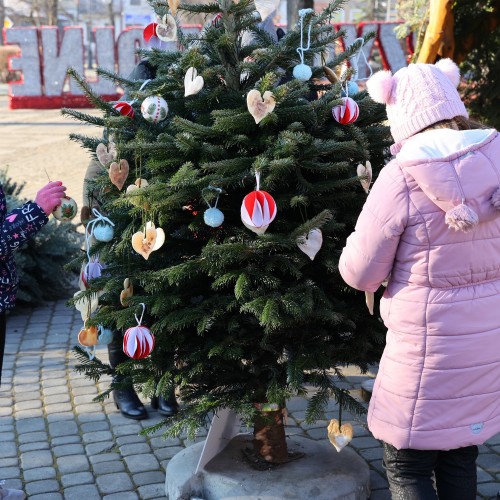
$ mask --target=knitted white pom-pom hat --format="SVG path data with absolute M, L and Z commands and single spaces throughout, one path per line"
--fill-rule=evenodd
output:
M 424 129 L 440 121 L 460 116 L 468 118 L 468 113 L 456 89 L 460 80 L 459 67 L 450 59 L 442 59 L 434 65 L 417 63 L 401 69 L 392 75 L 390 71 L 380 71 L 373 75 L 367 82 L 367 89 L 373 100 L 386 105 L 387 114 L 392 136 L 395 142 L 391 149 L 394 154 L 400 150 L 403 141 Z

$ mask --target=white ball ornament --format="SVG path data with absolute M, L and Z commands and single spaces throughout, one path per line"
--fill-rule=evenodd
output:
M 155 124 L 159 122 L 164 120 L 167 116 L 168 112 L 168 105 L 166 101 L 160 96 L 155 95 L 145 98 L 141 105 L 141 112 L 145 120 Z
M 308 65 L 304 64 L 299 64 L 294 67 L 293 72 L 293 76 L 297 79 L 303 81 L 307 81 L 311 78 L 312 74 L 312 70 Z
M 207 225 L 213 227 L 219 227 L 223 223 L 224 219 L 224 215 L 217 207 L 213 207 L 208 209 L 204 212 L 204 220 Z
M 62 222 L 68 222 L 72 220 L 76 216 L 78 208 L 75 200 L 69 197 L 65 196 L 65 197 L 61 198 L 61 204 L 54 209 L 52 213 L 56 219 Z
M 102 242 L 108 242 L 112 240 L 114 236 L 114 231 L 113 226 L 103 223 L 97 223 L 93 229 L 93 234 L 96 240 Z

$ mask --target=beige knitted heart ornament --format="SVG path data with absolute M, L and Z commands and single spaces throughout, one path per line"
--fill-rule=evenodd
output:
M 361 163 L 357 167 L 357 174 L 360 179 L 360 182 L 365 192 L 366 192 L 368 195 L 372 179 L 372 169 L 370 161 L 366 161 L 364 167 Z
M 332 445 L 336 448 L 337 452 L 339 452 L 352 440 L 353 436 L 353 429 L 350 423 L 339 425 L 339 421 L 336 419 L 331 419 L 327 429 L 328 433 L 328 437 Z
M 109 177 L 112 183 L 120 190 L 122 189 L 125 182 L 128 176 L 129 172 L 129 165 L 126 159 L 122 159 L 119 163 L 115 162 L 112 162 L 109 168 Z
M 262 119 L 273 111 L 276 105 L 276 103 L 273 94 L 269 91 L 265 91 L 263 95 L 256 89 L 252 89 L 247 95 L 247 107 L 249 112 L 253 117 L 257 125 Z
M 96 155 L 99 161 L 102 165 L 106 167 L 112 162 L 116 160 L 117 156 L 117 152 L 115 144 L 111 141 L 107 146 L 103 143 L 99 143 L 96 149 Z
M 124 282 L 123 283 L 123 289 L 120 294 L 120 301 L 121 305 L 125 307 L 128 306 L 128 299 L 133 296 L 133 286 L 131 281 L 129 278 L 125 278 Z

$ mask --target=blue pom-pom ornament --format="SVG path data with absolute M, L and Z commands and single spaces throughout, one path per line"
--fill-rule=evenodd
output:
M 312 74 L 312 70 L 308 65 L 304 64 L 299 64 L 294 67 L 293 72 L 293 76 L 297 79 L 301 80 L 302 81 L 307 81 L 311 78 Z
M 349 80 L 347 81 L 347 85 L 348 95 L 350 96 L 355 94 L 359 92 L 359 87 L 357 83 L 353 81 Z M 342 89 L 341 94 L 342 97 L 346 97 L 347 95 L 344 89 L 343 91 Z
M 113 226 L 107 224 L 99 223 L 94 226 L 93 233 L 96 240 L 102 242 L 108 242 L 112 240 L 114 236 L 114 231 Z
M 224 219 L 224 215 L 217 207 L 213 207 L 208 209 L 204 212 L 204 220 L 207 225 L 213 227 L 219 227 L 223 223 Z
M 113 339 L 113 333 L 110 329 L 106 329 L 101 326 L 99 326 L 98 340 L 98 344 L 102 345 L 106 345 L 111 343 Z

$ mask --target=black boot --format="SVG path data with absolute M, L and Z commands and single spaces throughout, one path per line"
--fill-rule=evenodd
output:
M 151 405 L 153 409 L 157 409 L 160 414 L 164 416 L 172 416 L 178 413 L 179 405 L 176 399 L 174 390 L 172 390 L 166 400 L 163 396 L 155 397 L 151 400 Z
M 136 420 L 140 420 L 148 418 L 147 412 L 137 395 L 132 384 L 129 384 L 113 390 L 113 398 L 117 408 L 124 417 Z M 119 335 L 115 332 L 113 340 L 108 346 L 109 359 L 111 367 L 114 368 L 125 361 L 129 359 L 123 351 L 122 344 L 122 340 Z M 126 378 L 118 375 L 113 378 L 113 383 L 121 383 L 125 382 Z

